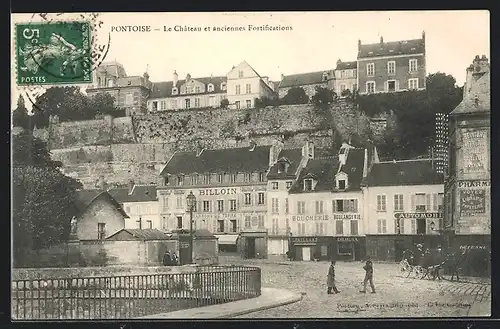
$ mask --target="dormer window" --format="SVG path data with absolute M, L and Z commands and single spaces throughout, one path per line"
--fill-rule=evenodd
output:
M 304 179 L 304 191 L 312 191 L 313 189 L 313 181 L 310 177 L 309 179 Z
M 177 177 L 177 186 L 182 186 L 184 182 L 184 176 L 180 175 L 178 176 Z
M 288 159 L 284 158 L 282 158 L 277 161 L 278 168 L 277 166 L 278 172 L 279 173 L 287 173 L 290 163 Z
M 224 83 L 221 83 L 221 90 L 225 91 L 227 88 L 226 82 L 222 82 Z
M 177 95 L 178 93 L 178 88 L 177 87 L 173 87 L 172 90 L 172 95 Z
M 165 177 L 164 175 L 164 181 L 163 182 L 165 186 L 169 185 L 169 178 L 167 174 Z
M 348 177 L 346 173 L 341 171 L 337 174 L 335 179 L 336 183 L 336 189 L 342 191 L 347 189 L 348 185 Z
M 341 190 L 345 190 L 346 188 L 346 181 L 344 180 L 338 180 L 338 189 Z
M 208 92 L 213 92 L 214 90 L 214 85 L 210 83 L 211 84 L 208 84 L 207 88 Z

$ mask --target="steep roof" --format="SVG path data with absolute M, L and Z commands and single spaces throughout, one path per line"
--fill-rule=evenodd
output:
M 153 82 L 152 91 L 150 98 L 164 98 L 169 97 L 184 96 L 189 94 L 184 94 L 172 95 L 173 81 L 166 81 L 164 82 Z M 211 83 L 214 85 L 214 91 L 210 92 L 207 91 L 207 87 L 203 93 L 192 93 L 188 95 L 197 94 L 204 94 L 221 93 L 226 92 L 221 89 L 222 82 L 227 82 L 227 76 L 220 76 L 218 77 L 210 77 L 192 78 L 192 80 L 198 81 L 202 83 L 206 86 Z M 185 80 L 178 80 L 176 87 L 178 88 L 186 82 Z
M 357 69 L 357 61 L 350 61 L 348 62 L 338 62 L 337 65 L 336 70 Z
M 156 201 L 158 200 L 156 190 L 157 192 L 156 186 L 152 185 L 134 185 L 133 189 L 131 194 L 128 193 L 130 189 L 126 188 L 117 188 L 109 189 L 108 191 L 117 201 L 121 203 L 130 202 L 141 202 Z
M 130 218 L 123 209 L 117 200 L 110 194 L 106 191 L 99 190 L 95 189 L 89 190 L 83 190 L 77 191 L 76 195 L 75 204 L 76 207 L 80 213 L 84 211 L 89 207 L 91 203 L 98 199 L 103 198 L 107 199 L 125 218 Z
M 204 150 L 198 157 L 196 152 L 176 152 L 161 172 L 162 177 L 166 174 L 221 173 L 266 172 L 269 165 L 269 159 L 271 146 L 256 146 L 252 151 L 252 147 L 222 149 L 216 150 Z
M 325 70 L 323 71 L 311 72 L 284 76 L 280 84 L 279 83 L 279 88 L 285 88 L 306 85 L 324 83 L 323 76 L 324 72 L 328 73 L 332 70 Z
M 482 76 L 475 81 L 471 86 L 469 93 L 455 109 L 451 113 L 451 115 L 468 114 L 487 112 L 491 111 L 490 106 L 491 93 L 490 92 L 491 88 L 490 81 L 490 72 L 485 72 Z M 476 95 L 477 97 L 477 103 L 476 100 Z
M 138 240 L 146 241 L 149 240 L 166 240 L 171 239 L 171 237 L 157 229 L 127 229 L 125 228 L 118 231 L 106 238 L 106 239 L 110 239 L 120 233 L 123 232 L 129 233 L 130 235 Z
M 108 62 L 104 62 L 99 65 L 98 70 L 99 71 L 105 71 L 108 75 L 119 78 L 127 76 L 126 72 L 122 64 L 121 64 L 116 61 L 110 61 Z
M 387 162 L 373 163 L 372 167 L 368 174 L 367 181 L 367 186 L 392 186 L 415 185 L 422 185 L 443 184 L 443 176 L 435 171 L 432 167 L 432 161 L 429 159 L 420 159 L 418 160 L 397 161 Z
M 356 190 L 360 189 L 363 178 L 364 159 L 365 155 L 365 150 L 361 148 L 354 148 L 349 150 L 346 161 L 345 165 L 341 166 L 340 170 L 348 175 L 348 190 Z
M 290 163 L 288 168 L 287 173 L 278 173 L 278 163 L 275 163 L 269 170 L 267 177 L 269 179 L 279 179 L 294 178 L 299 165 L 302 159 L 302 148 L 294 148 L 292 149 L 285 149 L 280 152 L 277 158 L 278 162 L 281 159 L 287 159 Z
M 376 43 L 370 44 L 363 44 L 359 46 L 358 53 L 358 59 L 385 56 L 401 55 L 418 54 L 425 53 L 425 39 L 414 39 L 412 40 L 407 40 L 391 42 Z
M 332 191 L 335 183 L 335 176 L 338 170 L 339 164 L 338 156 L 332 156 L 323 158 L 309 160 L 305 168 L 301 172 L 296 182 L 288 192 L 292 194 L 297 193 L 311 193 L 325 191 Z M 306 176 L 314 177 L 317 181 L 314 191 L 304 191 L 303 186 L 303 181 Z

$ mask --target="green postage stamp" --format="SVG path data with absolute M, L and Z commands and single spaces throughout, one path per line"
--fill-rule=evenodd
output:
M 17 85 L 27 85 L 92 83 L 91 64 L 91 33 L 92 29 L 89 22 L 67 21 L 53 22 L 16 24 L 15 36 L 16 40 L 17 74 Z

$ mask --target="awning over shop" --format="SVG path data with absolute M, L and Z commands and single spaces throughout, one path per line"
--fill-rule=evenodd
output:
M 218 243 L 221 245 L 236 245 L 239 235 L 234 235 L 234 234 L 232 235 L 216 235 L 216 236 L 218 239 Z

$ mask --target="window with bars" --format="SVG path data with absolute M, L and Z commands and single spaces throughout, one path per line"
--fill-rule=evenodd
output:
M 272 213 L 274 214 L 278 214 L 279 212 L 279 199 L 277 198 L 272 198 Z
M 245 205 L 251 205 L 251 193 L 245 193 L 244 195 L 244 199 Z
M 377 222 L 377 233 L 382 234 L 388 233 L 387 232 L 387 221 L 384 219 L 378 219 Z
M 210 212 L 210 201 L 203 201 L 203 212 Z
M 316 210 L 316 214 L 322 214 L 323 212 L 323 201 L 320 200 L 315 202 Z
M 386 210 L 386 195 L 377 195 L 377 211 L 380 212 L 385 212 Z
M 223 212 L 224 210 L 224 200 L 217 200 L 217 208 L 218 212 Z
M 358 220 L 351 220 L 350 223 L 350 235 L 356 235 L 360 234 L 358 232 Z
M 263 192 L 259 192 L 258 195 L 258 203 L 259 205 L 263 205 L 265 202 L 265 194 Z
M 300 214 L 305 214 L 305 201 L 298 201 L 297 204 L 297 213 Z
M 258 227 L 260 228 L 264 228 L 264 215 L 258 215 Z
M 404 211 L 404 205 L 403 198 L 403 194 L 395 194 L 394 197 L 394 211 Z
M 237 205 L 237 203 L 235 199 L 231 199 L 233 200 L 230 200 L 230 211 L 236 211 Z
M 332 208 L 334 209 L 334 212 L 348 212 L 357 213 L 358 211 L 358 200 L 356 199 L 340 199 L 336 200 L 333 200 Z
M 342 232 L 344 231 L 343 228 L 343 221 L 341 220 L 337 220 L 335 221 L 336 223 L 336 233 L 337 235 L 341 235 L 345 234 Z

